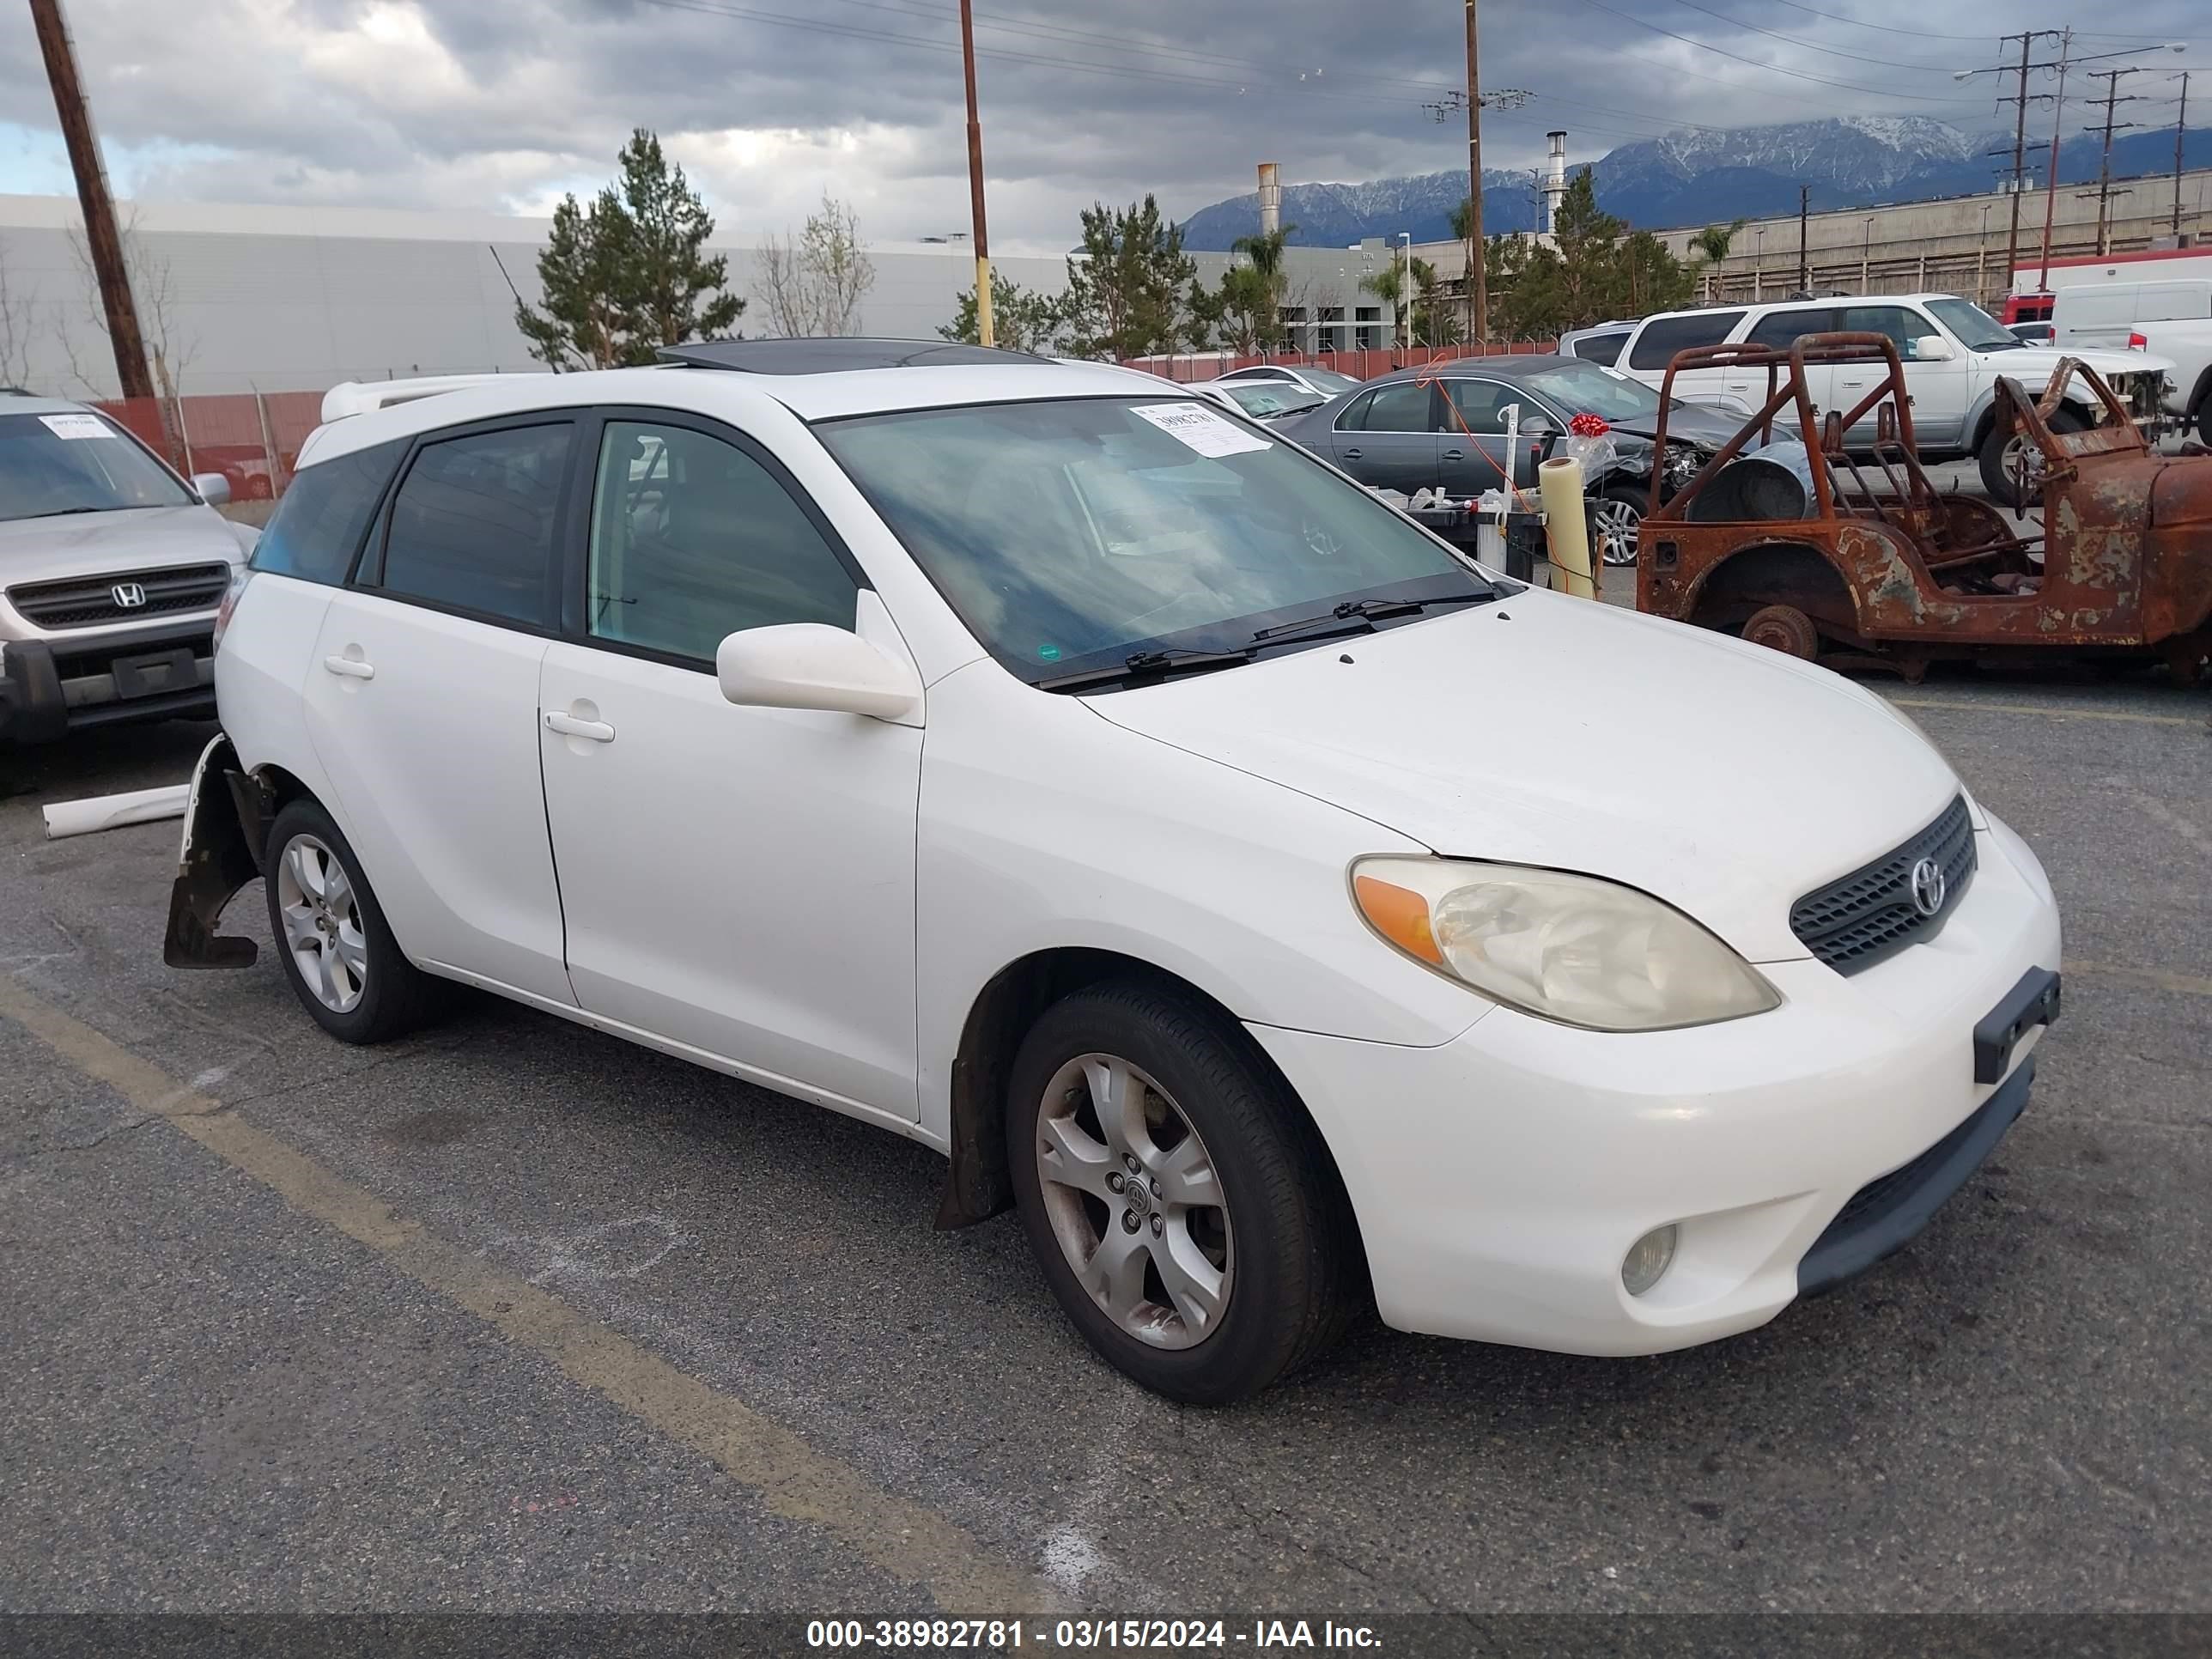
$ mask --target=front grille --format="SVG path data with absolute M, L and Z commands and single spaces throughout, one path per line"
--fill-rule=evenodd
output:
M 1967 887 L 1976 869 L 1977 855 L 1967 806 L 1960 795 L 1928 827 L 1886 856 L 1800 899 L 1790 912 L 1791 930 L 1817 958 L 1845 975 L 1858 972 L 1939 928 Z M 1943 902 L 1933 915 L 1923 915 L 1913 897 L 1912 872 L 1922 859 L 1932 859 L 1942 871 L 1946 881 Z
M 228 587 L 232 575 L 228 565 L 217 563 L 204 566 L 108 573 L 94 576 L 16 586 L 7 590 L 9 602 L 26 620 L 41 628 L 63 629 L 132 621 L 149 617 L 216 609 Z M 116 601 L 114 589 L 127 584 L 136 585 L 144 594 L 143 604 L 127 607 Z

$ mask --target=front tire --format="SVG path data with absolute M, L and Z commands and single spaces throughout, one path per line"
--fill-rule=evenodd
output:
M 1316 1130 L 1243 1033 L 1189 994 L 1139 979 L 1086 987 L 1046 1010 L 1023 1042 L 1012 1072 L 1007 1123 L 1009 1158 L 1021 1218 L 1043 1273 L 1068 1316 L 1099 1355 L 1146 1388 L 1188 1404 L 1225 1404 L 1248 1398 L 1319 1354 L 1340 1335 L 1364 1297 L 1364 1273 L 1346 1204 Z
M 2027 481 L 2029 486 L 2024 499 L 2014 485 L 2009 467 L 2013 453 L 2028 444 L 2025 434 L 2016 428 L 2007 440 L 1994 424 L 1980 448 L 1979 470 L 1985 490 L 1996 504 L 2008 507 L 2036 505 L 2040 498 L 2040 454 L 2032 447 L 2026 448 L 2032 467 Z M 2083 430 L 2087 423 L 2078 416 L 2063 408 L 2053 413 L 2046 423 L 2054 434 Z
M 287 977 L 306 1011 L 331 1035 L 350 1044 L 375 1044 L 404 1035 L 425 1021 L 434 1006 L 436 982 L 410 963 L 396 941 L 353 851 L 337 825 L 318 804 L 301 799 L 282 808 L 271 826 L 264 867 L 270 930 Z
M 1648 489 L 1626 483 L 1613 483 L 1602 489 L 1594 506 L 1598 544 L 1597 549 L 1602 565 L 1612 568 L 1632 567 L 1637 563 L 1638 532 L 1649 496 Z

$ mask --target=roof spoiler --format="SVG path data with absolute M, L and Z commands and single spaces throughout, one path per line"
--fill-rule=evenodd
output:
M 326 424 L 340 419 L 432 396 L 514 378 L 511 374 L 480 373 L 365 382 L 348 381 L 334 386 L 325 392 L 320 409 L 320 422 Z

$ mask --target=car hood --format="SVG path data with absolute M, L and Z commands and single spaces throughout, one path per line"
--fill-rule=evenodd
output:
M 2025 346 L 2019 349 L 2001 349 L 1978 354 L 1997 373 L 2026 381 L 2045 382 L 2064 358 L 2073 357 L 2104 377 L 2153 372 L 2172 373 L 2177 366 L 2172 359 L 2137 350 L 2091 348 L 2063 349 L 2043 346 Z
M 0 587 L 33 581 L 217 562 L 240 563 L 245 555 L 234 528 L 210 507 L 189 504 L 0 521 Z
M 1694 404 L 1686 404 L 1668 411 L 1667 428 L 1669 441 L 1688 441 L 1717 449 L 1735 436 L 1743 423 L 1742 418 Z M 1658 422 L 1656 411 L 1651 416 L 1609 422 L 1612 431 L 1646 439 L 1656 438 Z
M 1725 636 L 1599 604 L 1534 592 L 1242 667 L 1086 699 L 1093 712 L 1126 728 L 1343 807 L 1448 855 L 1561 868 L 1621 881 L 1674 903 L 1754 962 L 1802 958 L 1808 954 L 1788 927 L 1789 906 L 1803 894 L 1887 853 L 1935 818 L 1961 788 L 1948 763 L 1880 699 L 1833 673 Z

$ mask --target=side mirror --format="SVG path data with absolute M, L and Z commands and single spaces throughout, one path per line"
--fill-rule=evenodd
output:
M 191 481 L 193 488 L 207 505 L 216 507 L 228 504 L 233 497 L 227 477 L 221 473 L 200 473 L 193 475 Z
M 742 630 L 726 636 L 716 651 L 718 681 L 725 698 L 732 704 L 848 713 L 894 721 L 918 708 L 923 690 L 913 668 L 847 629 L 820 623 L 791 623 Z
M 1952 360 L 1957 354 L 1949 341 L 1939 336 L 1926 336 L 1914 338 L 1910 343 L 1906 360 L 1915 362 L 1937 362 Z

